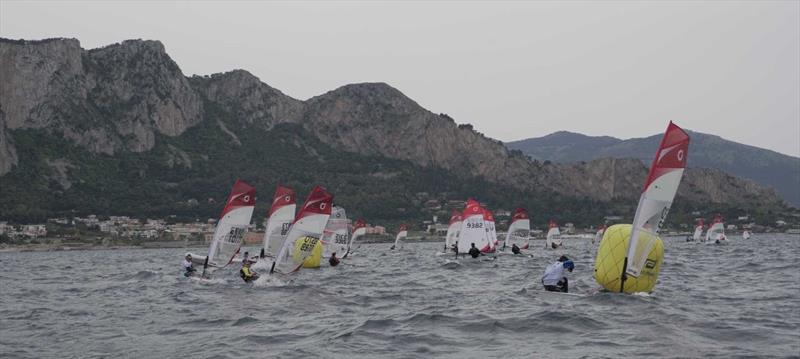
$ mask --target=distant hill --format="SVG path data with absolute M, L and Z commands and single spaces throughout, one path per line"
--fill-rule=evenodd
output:
M 258 190 L 256 221 L 262 218 L 277 183 L 293 186 L 301 197 L 316 183 L 327 187 L 352 218 L 362 216 L 373 223 L 394 224 L 404 221 L 449 217 L 451 209 L 471 195 L 495 209 L 524 206 L 532 213 L 534 226 L 544 227 L 548 218 L 580 225 L 598 224 L 607 214 L 632 217 L 648 167 L 634 159 L 600 159 L 584 163 L 556 164 L 536 162 L 444 114 L 431 113 L 397 89 L 385 83 L 365 83 L 345 85 L 305 101 L 291 98 L 242 69 L 208 76 L 185 76 L 159 41 L 130 40 L 86 51 L 75 38 L 34 41 L 0 39 L 0 196 L 0 220 L 39 221 L 52 216 L 96 214 L 164 217 L 172 214 L 190 220 L 218 216 L 227 191 L 237 177 L 252 183 Z M 727 216 L 746 214 L 765 222 L 788 210 L 773 190 L 715 169 L 694 168 L 686 172 L 668 220 L 672 224 L 692 222 L 692 211 L 721 212 Z
M 715 168 L 734 175 L 754 180 L 763 185 L 775 188 L 779 195 L 792 205 L 800 209 L 800 158 L 785 155 L 780 153 L 723 139 L 718 136 L 690 131 L 691 141 L 688 163 L 690 167 Z M 509 149 L 519 150 L 534 159 L 542 161 L 547 160 L 559 163 L 572 163 L 606 157 L 640 159 L 649 165 L 660 140 L 660 134 L 648 137 L 625 140 L 607 136 L 589 136 L 577 133 L 559 131 L 546 136 L 505 143 Z

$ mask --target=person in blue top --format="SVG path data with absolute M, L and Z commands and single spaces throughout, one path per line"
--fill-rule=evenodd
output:
M 568 293 L 568 280 L 566 276 L 565 270 L 571 273 L 574 268 L 574 263 L 563 254 L 557 261 L 547 267 L 541 280 L 545 290 L 550 291 Z

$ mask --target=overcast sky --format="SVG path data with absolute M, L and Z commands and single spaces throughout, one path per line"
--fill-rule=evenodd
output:
M 177 2 L 26 2 L 0 1 L 0 36 L 10 38 L 75 37 L 87 49 L 135 38 L 160 40 L 185 74 L 209 74 L 243 68 L 292 97 L 304 100 L 352 82 L 387 82 L 433 112 L 450 114 L 458 123 L 472 123 L 478 131 L 504 141 L 540 136 L 560 130 L 623 138 L 640 137 L 662 132 L 669 120 L 690 129 L 800 157 L 800 2 L 599 2 L 305 2 L 301 3 L 208 1 L 199 3 Z

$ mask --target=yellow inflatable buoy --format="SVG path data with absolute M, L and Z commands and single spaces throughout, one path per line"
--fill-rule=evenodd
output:
M 621 292 L 620 279 L 631 233 L 632 226 L 628 224 L 618 224 L 608 228 L 605 232 L 599 246 L 595 263 L 594 274 L 595 280 L 608 291 L 615 292 Z M 622 291 L 626 293 L 645 292 L 651 292 L 656 283 L 664 255 L 663 241 L 658 237 L 654 237 L 655 241 L 648 255 L 646 263 L 638 277 L 627 275 Z M 651 234 L 642 232 L 639 239 L 645 240 L 653 237 Z
M 299 238 L 295 241 L 292 253 L 292 257 L 295 263 L 301 263 L 302 268 L 315 268 L 320 267 L 321 258 L 323 249 L 319 238 L 308 236 Z

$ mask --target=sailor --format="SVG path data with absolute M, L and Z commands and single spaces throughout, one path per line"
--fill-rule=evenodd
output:
M 521 253 L 520 249 L 515 243 L 513 244 L 511 249 L 512 253 L 516 255 Z
M 568 293 L 568 280 L 564 271 L 565 269 L 570 272 L 572 272 L 574 268 L 574 263 L 565 256 L 563 254 L 557 261 L 547 267 L 541 280 L 545 290 L 550 291 Z
M 242 263 L 245 263 L 243 262 L 249 260 L 249 252 L 245 251 L 242 258 Z
M 392 245 L 390 248 L 390 250 L 394 250 L 395 249 L 395 245 Z
M 457 243 L 457 242 L 451 245 L 451 251 L 458 253 L 456 252 L 458 252 Z
M 333 252 L 330 257 L 329 262 L 330 266 L 337 266 L 340 262 L 340 261 L 336 256 L 336 252 Z
M 188 277 L 192 276 L 195 271 L 196 271 L 193 266 L 191 254 L 186 254 L 184 261 L 182 263 L 182 267 L 184 270 L 184 277 Z
M 479 248 L 478 250 L 474 243 L 471 243 L 471 247 L 468 253 L 474 258 L 476 258 L 480 256 L 481 254 Z
M 240 271 L 240 275 L 243 280 L 247 283 L 249 283 L 259 278 L 259 275 L 255 272 L 250 269 L 250 264 L 251 264 L 249 260 L 244 260 L 243 265 Z

